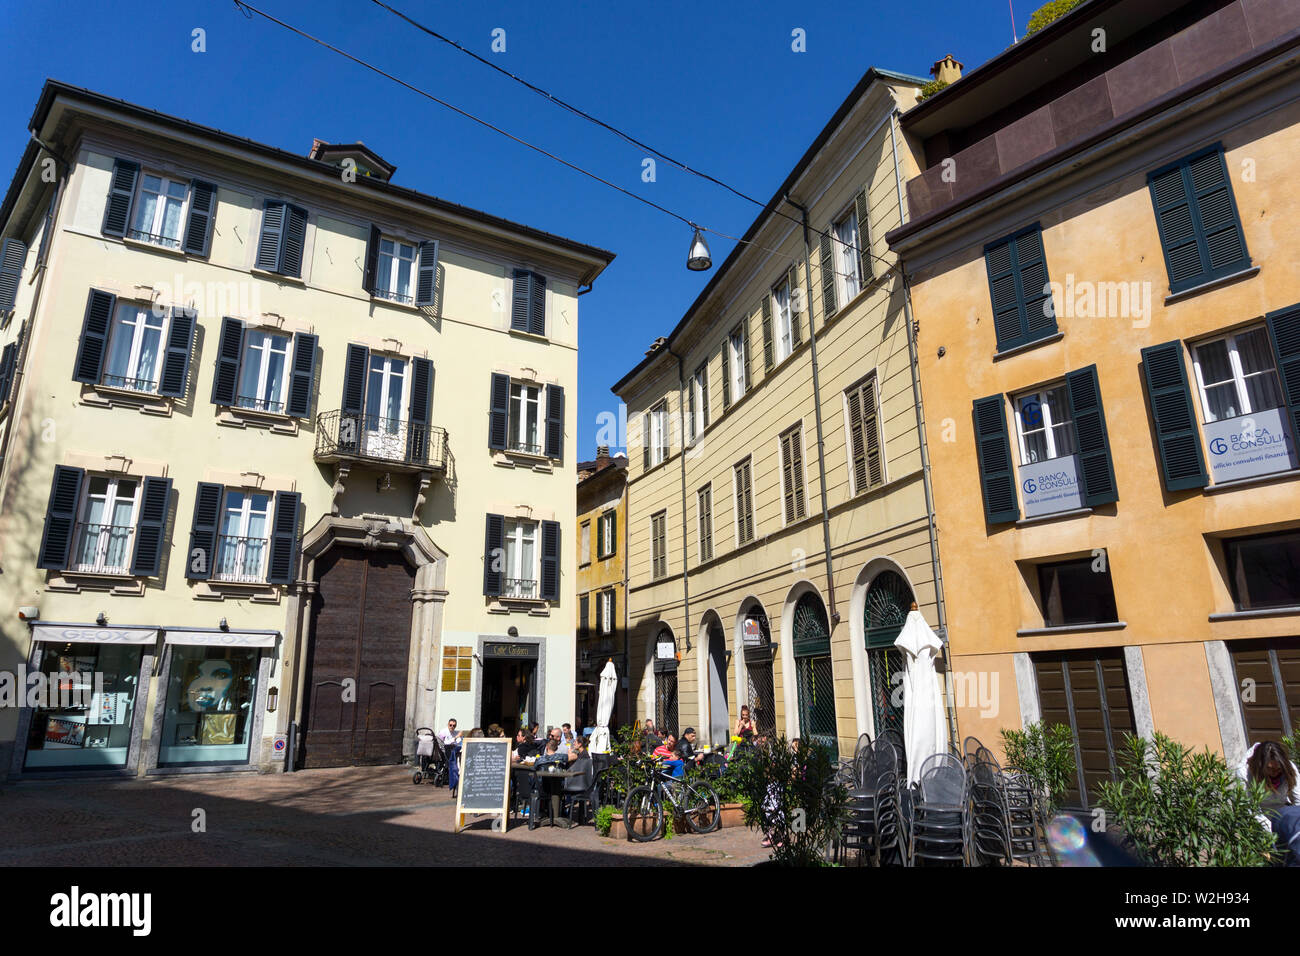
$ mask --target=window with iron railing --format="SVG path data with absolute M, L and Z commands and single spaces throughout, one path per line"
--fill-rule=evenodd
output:
M 523 599 L 535 599 L 537 595 L 537 587 L 538 583 L 536 579 L 505 578 L 503 597 Z
M 378 297 L 408 305 L 415 303 L 413 289 L 417 258 L 417 248 L 414 244 L 385 238 L 380 240 L 376 272 L 374 294 Z
M 266 580 L 266 562 L 269 546 L 271 494 L 229 489 L 225 494 L 221 528 L 217 540 L 216 554 L 212 575 L 213 580 L 230 583 L 259 583 Z
M 126 234 L 128 238 L 174 249 L 180 249 L 184 210 L 189 190 L 189 182 L 172 180 L 153 174 L 143 173 L 140 177 L 131 225 Z
M 289 355 L 290 337 L 249 328 L 245 336 L 244 352 L 240 366 L 240 377 L 236 405 L 241 408 L 284 415 L 289 378 Z
M 139 479 L 89 475 L 79 513 L 83 519 L 77 525 L 71 569 L 82 573 L 129 574 L 140 487 Z
M 157 393 L 165 340 L 166 314 L 142 303 L 120 302 L 113 314 L 100 384 L 110 387 L 150 394 Z

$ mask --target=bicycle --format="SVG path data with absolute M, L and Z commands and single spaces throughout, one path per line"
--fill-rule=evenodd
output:
M 683 816 L 688 828 L 695 833 L 708 833 L 718 828 L 721 820 L 721 802 L 715 790 L 707 783 L 676 778 L 657 768 L 653 772 L 650 783 L 632 788 L 628 794 L 624 806 L 624 823 L 629 839 L 635 842 L 651 842 L 662 834 L 665 822 L 664 805 L 668 804 L 675 816 Z

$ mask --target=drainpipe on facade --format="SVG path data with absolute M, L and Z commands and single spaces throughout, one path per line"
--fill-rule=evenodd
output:
M 942 576 L 938 550 L 930 466 L 919 377 L 917 330 L 910 302 L 910 289 L 901 255 L 898 260 L 899 274 L 903 289 L 903 298 L 914 403 L 923 471 L 923 484 L 927 514 L 927 524 L 939 627 L 943 634 L 943 656 L 945 667 L 945 699 L 950 741 L 957 748 L 959 741 L 956 719 L 953 680 Z M 907 215 L 903 195 L 895 129 L 899 111 L 896 107 L 890 116 L 890 134 L 901 226 L 907 223 Z
M 812 306 L 810 252 L 810 231 L 807 208 L 793 201 L 787 193 L 783 200 L 801 212 L 805 258 L 805 280 L 808 286 L 806 298 L 809 321 L 809 335 L 814 403 L 821 510 L 821 523 L 823 532 L 830 628 L 834 628 L 841 619 L 837 607 L 834 582 L 824 455 L 824 442 L 815 329 Z
M 624 540 L 623 560 L 624 566 L 623 584 L 624 610 L 623 649 L 624 674 L 622 678 L 628 683 L 625 692 L 625 719 L 630 726 L 634 721 L 631 699 L 630 663 L 630 564 L 628 548 L 630 547 L 630 479 L 625 469 L 623 490 L 624 504 L 624 518 L 623 522 Z M 625 436 L 624 452 L 628 459 L 628 469 L 630 470 L 630 455 Z

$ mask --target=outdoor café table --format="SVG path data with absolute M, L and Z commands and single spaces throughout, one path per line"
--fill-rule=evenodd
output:
M 539 771 L 525 763 L 513 764 L 513 771 L 530 774 L 534 782 L 533 797 L 537 796 L 538 789 L 545 789 L 549 797 L 550 820 L 552 825 L 558 825 L 561 794 L 555 782 L 583 774 L 581 770 L 564 769 L 560 770 L 545 768 Z M 530 810 L 529 829 L 534 829 L 540 826 L 538 801 L 530 799 Z

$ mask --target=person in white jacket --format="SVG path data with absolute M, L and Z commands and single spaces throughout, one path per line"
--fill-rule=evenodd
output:
M 1254 743 L 1236 770 L 1241 780 L 1259 782 L 1265 787 L 1265 795 L 1260 808 L 1265 812 L 1257 817 L 1262 825 L 1270 828 L 1277 837 L 1279 850 L 1290 850 L 1287 866 L 1300 866 L 1300 769 L 1288 759 L 1281 744 L 1271 740 Z

